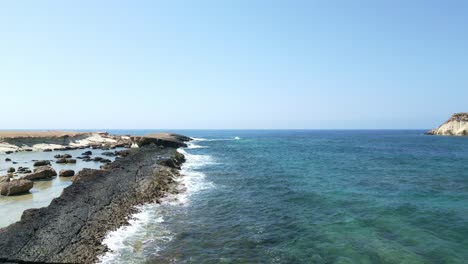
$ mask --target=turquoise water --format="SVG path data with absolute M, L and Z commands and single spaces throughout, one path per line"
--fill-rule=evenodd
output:
M 180 131 L 185 134 L 197 138 L 188 149 L 183 150 L 188 156 L 188 162 L 182 171 L 188 176 L 180 182 L 186 185 L 187 193 L 178 197 L 173 197 L 161 205 L 145 205 L 131 226 L 111 234 L 106 242 L 115 251 L 105 257 L 104 262 L 137 263 L 466 263 L 468 259 L 468 138 L 425 136 L 419 131 Z

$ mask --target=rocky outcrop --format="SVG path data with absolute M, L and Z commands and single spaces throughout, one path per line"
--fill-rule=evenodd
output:
M 143 203 L 154 202 L 169 193 L 177 193 L 175 177 L 179 176 L 177 168 L 183 159 L 175 148 L 167 147 L 162 148 L 151 144 L 137 149 L 128 150 L 126 158 L 119 158 L 115 162 L 105 165 L 105 170 L 98 170 L 84 169 L 75 176 L 72 185 L 64 189 L 60 197 L 54 199 L 48 207 L 26 210 L 23 214 L 20 221 L 0 230 L 0 260 L 8 262 L 87 263 L 92 263 L 96 261 L 98 255 L 107 251 L 106 246 L 101 243 L 108 232 L 128 223 L 128 217 L 136 211 L 135 206 Z M 163 165 L 162 160 L 171 160 L 178 163 L 170 167 Z
M 184 147 L 188 146 L 184 142 L 192 140 L 188 137 L 176 134 L 166 133 L 160 133 L 158 134 L 150 134 L 143 136 L 138 136 L 130 137 L 132 143 L 140 147 L 152 144 L 159 146 L 166 147 L 175 148 Z
M 434 135 L 445 135 L 464 136 L 468 136 L 468 113 L 454 113 L 451 118 L 437 128 L 429 131 L 425 134 Z
M 22 177 L 22 179 L 33 180 L 48 179 L 58 175 L 57 174 L 57 173 L 52 167 L 48 166 L 43 166 L 36 168 L 33 172 Z
M 23 180 L 13 179 L 15 180 L 10 180 L 7 182 L 0 183 L 0 194 L 3 195 L 7 196 L 19 194 L 28 192 L 32 187 L 33 189 L 33 182 L 29 180 Z

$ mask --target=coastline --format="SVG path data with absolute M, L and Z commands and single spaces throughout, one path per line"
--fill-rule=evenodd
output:
M 180 176 L 180 166 L 185 160 L 183 155 L 178 152 L 177 148 L 187 146 L 184 142 L 191 139 L 186 136 L 169 134 L 156 134 L 147 136 L 127 137 L 133 144 L 137 144 L 138 148 L 128 150 L 128 155 L 117 159 L 100 170 L 84 169 L 77 174 L 69 187 L 65 188 L 60 196 L 52 200 L 49 206 L 38 209 L 29 209 L 24 212 L 20 221 L 0 230 L 0 261 L 15 263 L 27 261 L 32 262 L 88 263 L 95 262 L 100 254 L 105 253 L 108 249 L 102 242 L 107 233 L 127 224 L 130 216 L 136 212 L 136 205 L 157 201 L 168 194 L 177 193 L 176 183 L 174 179 Z

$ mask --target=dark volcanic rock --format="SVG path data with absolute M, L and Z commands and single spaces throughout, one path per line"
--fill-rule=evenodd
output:
M 192 140 L 188 137 L 176 134 L 153 134 L 155 135 L 138 136 L 130 137 L 132 141 L 140 147 L 153 144 L 158 146 L 174 148 L 185 147 L 187 146 L 184 142 Z
M 81 154 L 84 156 L 87 156 L 92 155 L 92 151 L 87 151 Z
M 64 154 L 60 155 L 62 154 L 58 154 L 54 156 L 54 158 L 59 159 L 66 158 L 64 159 L 68 158 L 72 158 L 72 155 L 68 154 Z
M 39 166 L 43 166 L 50 165 L 50 161 L 46 160 L 40 160 L 42 161 L 38 161 L 34 162 L 33 166 L 37 167 Z
M 62 170 L 59 172 L 59 176 L 64 177 L 70 177 L 75 175 L 75 171 L 73 170 Z
M 43 152 L 52 152 L 52 149 L 44 149 Z
M 6 158 L 5 160 L 6 162 L 10 162 L 12 160 L 10 158 Z
M 14 152 L 12 151 L 6 151 L 5 154 L 12 154 Z
M 59 158 L 61 159 L 57 159 L 56 163 L 59 164 L 63 164 L 70 163 L 68 164 L 72 163 L 76 163 L 76 159 L 66 158 Z
M 147 202 L 152 202 L 170 192 L 176 192 L 176 183 L 173 177 L 178 174 L 177 170 L 169 167 L 155 164 L 158 159 L 175 159 L 177 151 L 173 148 L 144 147 L 132 151 L 127 157 L 106 165 L 106 170 L 97 170 L 85 169 L 79 172 L 75 177 L 72 185 L 64 189 L 60 197 L 54 199 L 48 207 L 26 210 L 20 221 L 0 230 L 0 259 L 23 261 L 71 263 L 92 263 L 96 261 L 98 255 L 104 253 L 107 249 L 101 242 L 109 231 L 126 224 L 129 215 L 136 212 L 135 206 Z
M 102 153 L 101 154 L 101 155 L 106 156 L 115 156 L 115 153 L 113 152 L 104 152 Z
M 33 186 L 33 182 L 29 180 L 25 180 L 19 179 L 21 180 L 10 180 L 9 182 L 1 183 L 0 184 L 0 194 L 8 196 L 13 195 L 24 193 L 29 191 Z
M 23 176 L 22 179 L 32 180 L 47 179 L 52 177 L 57 176 L 57 174 L 55 170 L 52 167 L 48 166 L 42 166 L 37 168 L 35 168 L 33 173 Z
M 14 167 L 10 167 L 7 171 L 7 173 L 14 173 L 16 171 Z
M 119 156 L 125 157 L 129 155 L 129 150 L 122 150 L 120 151 L 115 151 L 115 154 Z
M 100 161 L 104 158 L 100 157 L 96 157 L 92 160 L 95 161 Z

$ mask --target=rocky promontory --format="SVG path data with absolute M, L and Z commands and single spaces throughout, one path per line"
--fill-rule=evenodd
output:
M 433 135 L 445 135 L 464 136 L 468 136 L 468 112 L 463 112 L 465 113 L 457 113 L 453 114 L 451 118 L 437 128 L 434 129 L 427 132 L 426 134 Z
M 53 200 L 49 206 L 37 209 L 31 209 L 24 211 L 20 221 L 0 230 L 0 262 L 17 263 L 93 263 L 97 261 L 98 256 L 108 250 L 102 242 L 108 232 L 115 230 L 121 226 L 127 224 L 130 216 L 137 211 L 135 206 L 145 203 L 157 201 L 169 193 L 177 193 L 177 186 L 175 178 L 180 176 L 179 171 L 180 166 L 185 160 L 183 155 L 178 152 L 177 148 L 186 146 L 184 142 L 190 139 L 183 136 L 168 134 L 160 134 L 143 137 L 131 137 L 131 143 L 139 147 L 126 150 L 126 154 L 119 157 L 113 162 L 106 165 L 101 170 L 85 169 L 76 174 L 71 185 L 63 190 L 62 194 Z

